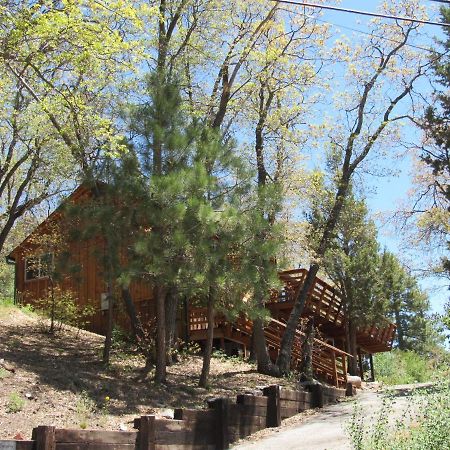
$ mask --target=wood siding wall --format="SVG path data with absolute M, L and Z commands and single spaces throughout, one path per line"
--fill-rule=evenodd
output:
M 77 271 L 69 270 L 64 270 L 65 274 L 57 284 L 64 291 L 69 291 L 73 293 L 80 307 L 90 304 L 95 308 L 96 312 L 89 320 L 88 330 L 102 334 L 106 331 L 106 311 L 101 311 L 101 294 L 108 290 L 101 271 L 101 266 L 97 261 L 95 254 L 99 254 L 102 250 L 103 244 L 98 240 L 93 240 L 89 242 L 75 242 L 69 244 L 70 258 L 68 262 L 68 267 L 76 267 Z M 50 287 L 49 277 L 26 280 L 25 274 L 26 244 L 21 249 L 15 252 L 16 262 L 16 291 L 18 303 L 36 305 L 36 301 L 46 296 Z M 150 283 L 143 282 L 133 282 L 130 287 L 131 293 L 137 309 L 144 323 L 155 317 L 155 308 L 153 300 L 153 292 Z M 128 319 L 123 311 L 119 290 L 116 302 L 116 323 L 125 328 L 129 328 Z

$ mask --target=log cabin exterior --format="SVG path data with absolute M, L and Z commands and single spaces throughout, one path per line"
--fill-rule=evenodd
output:
M 315 339 L 313 355 L 313 366 L 317 377 L 337 386 L 346 386 L 347 358 L 352 357 L 345 352 L 345 321 L 341 298 L 337 290 L 317 276 L 309 293 L 303 314 L 304 318 L 313 316 L 321 338 Z M 76 271 L 62 273 L 58 282 L 59 289 L 72 292 L 78 306 L 91 305 L 96 311 L 89 319 L 87 329 L 101 334 L 105 333 L 107 320 L 107 286 L 97 257 L 104 251 L 104 242 L 98 238 L 80 242 L 71 241 L 67 238 L 64 243 L 69 254 L 72 267 L 77 267 Z M 39 236 L 45 235 L 53 224 L 61 223 L 63 219 L 63 210 L 59 207 L 43 222 L 17 247 L 7 257 L 8 262 L 15 265 L 15 302 L 22 304 L 34 304 L 48 293 L 52 281 L 39 262 L 52 260 L 53 256 L 39 245 Z M 272 292 L 266 306 L 272 318 L 265 328 L 265 336 L 272 359 L 276 359 L 285 325 L 294 304 L 294 300 L 306 277 L 307 272 L 304 268 L 279 272 L 279 276 L 283 286 L 280 290 Z M 243 317 L 231 323 L 219 316 L 215 320 L 214 338 L 222 348 L 239 346 L 245 355 L 251 344 L 252 322 Z M 361 367 L 361 356 L 391 350 L 395 334 L 395 326 L 386 320 L 385 326 L 368 328 L 359 330 L 357 340 Z M 178 334 L 194 341 L 205 341 L 207 329 L 206 309 L 191 306 L 186 301 L 185 310 L 178 315 Z M 156 317 L 153 289 L 150 283 L 134 281 L 129 288 L 138 313 L 143 323 L 148 323 Z M 89 189 L 82 184 L 65 201 L 77 204 L 83 202 L 91 195 Z M 303 333 L 299 327 L 294 343 L 292 364 L 294 368 L 300 359 Z M 129 329 L 127 316 L 118 308 L 115 312 L 115 322 Z M 35 265 L 29 265 L 31 254 Z

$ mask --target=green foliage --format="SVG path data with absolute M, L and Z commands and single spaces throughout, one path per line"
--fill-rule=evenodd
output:
M 180 347 L 178 354 L 182 359 L 186 358 L 190 356 L 197 356 L 201 354 L 201 347 L 198 342 L 194 341 L 189 341 L 188 343 Z
M 448 449 L 450 441 L 450 389 L 448 381 L 423 389 L 419 389 L 406 397 L 406 406 L 399 411 L 394 410 L 396 392 L 389 393 L 384 396 L 381 407 L 374 419 L 369 423 L 365 420 L 360 406 L 356 404 L 350 421 L 347 425 L 347 431 L 350 437 L 352 446 L 355 450 L 411 450 Z
M 379 247 L 376 228 L 374 222 L 369 219 L 367 207 L 365 201 L 356 199 L 351 192 L 346 199 L 337 226 L 335 237 L 324 257 L 324 266 L 328 275 L 339 288 L 344 298 L 344 306 L 346 315 L 354 325 L 362 327 L 382 323 L 387 313 L 387 305 L 385 294 L 382 290 L 379 283 L 379 270 L 380 264 Z M 321 214 L 316 211 L 315 218 L 319 223 L 312 222 L 315 228 L 321 228 Z M 328 203 L 321 208 L 329 208 Z
M 117 325 L 113 327 L 111 341 L 112 348 L 115 350 L 125 351 L 129 351 L 132 344 L 132 339 L 129 332 L 126 331 L 122 328 Z
M 427 295 L 421 291 L 417 281 L 406 269 L 401 263 L 396 256 L 385 250 L 382 255 L 380 270 L 380 274 L 381 288 L 388 301 L 388 310 L 397 327 L 396 340 L 397 346 L 402 350 L 414 350 L 420 352 L 425 352 L 427 342 L 430 336 L 428 323 L 430 319 L 427 314 L 429 309 L 429 301 Z
M 5 298 L 13 298 L 14 294 L 14 266 L 6 263 L 2 254 L 0 254 L 1 259 L 0 260 L 0 299 Z
M 214 349 L 212 353 L 212 357 L 220 361 L 225 362 L 229 362 L 233 363 L 238 364 L 243 362 L 243 358 L 241 356 L 235 355 L 230 356 L 226 354 L 226 352 L 220 349 Z
M 444 307 L 444 311 L 440 318 L 443 327 L 443 331 L 449 343 L 450 343 L 450 301 L 448 301 Z
M 81 393 L 75 405 L 77 420 L 81 429 L 85 429 L 88 427 L 89 421 L 93 415 L 95 411 L 95 402 L 90 398 L 86 392 L 81 392 Z
M 8 401 L 6 405 L 6 411 L 9 413 L 14 413 L 22 411 L 25 405 L 25 400 L 18 393 L 14 392 L 13 392 L 8 396 Z
M 374 355 L 375 378 L 389 385 L 414 383 L 421 382 L 428 382 L 436 376 L 440 366 L 439 362 L 428 356 L 421 355 L 413 351 L 404 351 L 395 349 L 390 352 L 381 353 Z
M 46 296 L 37 300 L 35 308 L 44 316 L 54 321 L 54 331 L 62 331 L 64 324 L 80 328 L 84 327 L 95 312 L 95 308 L 91 305 L 79 306 L 76 298 L 71 291 L 63 290 L 56 286 L 54 289 L 49 289 Z M 48 327 L 45 323 L 43 326 Z
M 0 380 L 4 379 L 5 378 L 9 378 L 7 377 L 11 376 L 11 372 L 8 371 L 2 367 L 0 367 Z

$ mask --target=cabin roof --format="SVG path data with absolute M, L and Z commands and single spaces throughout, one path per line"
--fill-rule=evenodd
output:
M 10 260 L 15 260 L 17 255 L 21 248 L 27 244 L 32 236 L 37 234 L 45 229 L 46 225 L 60 216 L 63 206 L 69 202 L 76 202 L 85 197 L 91 195 L 91 187 L 86 183 L 82 183 L 67 197 L 63 200 L 53 212 L 45 219 L 19 244 L 5 257 Z

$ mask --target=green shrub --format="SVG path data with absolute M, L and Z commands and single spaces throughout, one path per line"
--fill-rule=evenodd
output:
M 390 352 L 381 353 L 374 356 L 375 378 L 389 385 L 402 384 L 431 381 L 434 372 L 430 359 L 411 351 L 401 351 L 396 349 Z
M 77 304 L 77 300 L 74 294 L 70 291 L 65 291 L 57 287 L 52 290 L 50 288 L 47 295 L 36 301 L 36 309 L 44 316 L 50 319 L 50 331 L 60 331 L 63 327 L 64 324 L 80 328 L 82 328 L 89 322 L 88 317 L 92 316 L 95 312 L 95 308 L 91 305 L 86 305 L 81 307 Z
M 395 400 L 395 393 L 384 397 L 382 406 L 373 420 L 367 421 L 363 415 L 360 406 L 356 405 L 350 421 L 347 425 L 347 431 L 351 440 L 352 448 L 356 450 L 422 450 L 433 449 L 446 450 L 450 449 L 450 386 L 448 382 L 438 384 L 426 390 L 418 390 L 407 398 L 405 409 L 394 414 L 393 407 Z M 395 420 L 391 417 L 399 417 Z
M 18 394 L 14 392 L 10 394 L 6 407 L 8 413 L 14 413 L 22 411 L 23 408 L 25 404 L 25 400 Z
M 11 373 L 5 369 L 1 367 L 0 368 L 0 380 L 5 379 L 3 378 L 7 378 L 12 375 L 11 374 Z
M 77 418 L 79 425 L 81 429 L 87 429 L 89 421 L 95 412 L 95 402 L 89 397 L 87 393 L 83 391 L 80 395 L 75 405 Z

